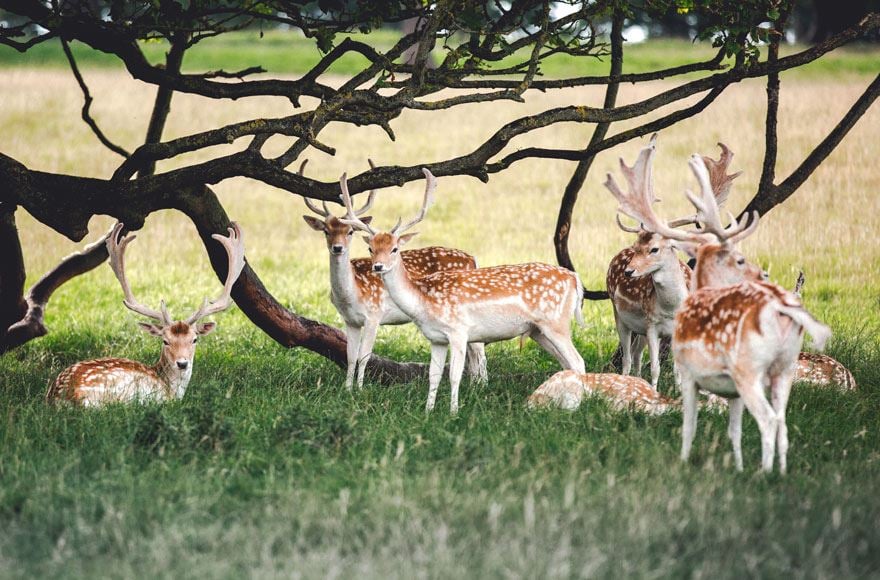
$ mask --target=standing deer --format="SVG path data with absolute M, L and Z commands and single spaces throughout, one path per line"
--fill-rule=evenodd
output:
M 330 270 L 331 301 L 344 321 L 347 340 L 347 363 L 346 388 L 351 391 L 357 369 L 357 387 L 362 388 L 365 369 L 372 352 L 379 325 L 397 325 L 411 322 L 410 318 L 391 300 L 378 274 L 373 271 L 370 258 L 349 259 L 351 240 L 355 229 L 330 213 L 325 202 L 319 210 L 308 198 L 304 198 L 307 207 L 320 217 L 304 215 L 303 219 L 311 228 L 324 234 L 329 252 Z M 472 256 L 460 250 L 435 246 L 404 251 L 401 256 L 405 269 L 416 279 L 435 272 L 476 268 L 476 261 Z M 486 360 L 483 344 L 468 344 L 467 364 L 470 378 L 483 382 L 487 380 Z M 353 213 L 367 225 L 373 220 L 371 216 L 360 217 L 372 206 L 376 191 L 369 192 L 367 203 Z M 302 175 L 305 160 L 298 171 Z
M 654 214 L 651 199 L 645 194 L 621 204 L 621 211 L 640 221 L 646 229 L 695 248 L 697 260 L 693 293 L 685 299 L 675 318 L 673 353 L 681 384 L 684 420 L 681 458 L 688 460 L 696 428 L 698 387 L 730 399 L 729 437 L 732 441 L 736 468 L 742 471 L 741 424 L 744 405 L 757 420 L 762 440 L 762 470 L 772 471 L 774 456 L 778 450 L 780 472 L 786 472 L 788 441 L 785 412 L 805 328 L 811 334 L 817 347 L 821 350 L 831 331 L 806 311 L 798 298 L 775 284 L 753 280 L 764 274 L 735 250 L 735 244 L 754 232 L 758 223 L 757 213 L 723 227 L 705 162 L 695 154 L 688 163 L 700 186 L 700 196 L 687 192 L 705 232 L 686 232 L 671 228 Z M 769 390 L 770 402 L 764 393 Z
M 628 375 L 634 365 L 636 375 L 640 374 L 644 342 L 641 337 L 647 338 L 651 372 L 651 387 L 657 391 L 660 369 L 660 339 L 672 336 L 674 314 L 689 291 L 693 270 L 677 258 L 678 247 L 675 241 L 655 233 L 624 225 L 617 216 L 617 225 L 625 231 L 638 234 L 637 242 L 617 254 L 610 263 L 606 278 L 606 286 L 612 302 L 613 311 L 622 351 L 622 374 Z M 642 150 L 633 167 L 629 167 L 620 158 L 620 166 L 628 185 L 628 192 L 624 193 L 611 178 L 606 185 L 618 200 L 624 202 L 630 197 L 644 195 L 654 202 L 652 166 L 656 140 L 655 133 L 648 147 Z M 719 206 L 723 204 L 729 193 L 732 182 L 740 173 L 729 175 L 726 172 L 733 155 L 728 147 L 720 142 L 721 156 L 718 161 L 703 156 L 709 170 L 710 178 Z M 672 221 L 668 226 L 673 227 L 694 223 L 693 217 Z
M 222 244 L 228 254 L 228 272 L 222 293 L 212 303 L 206 299 L 198 310 L 185 320 L 172 321 L 163 300 L 158 311 L 143 305 L 136 300 L 126 279 L 124 256 L 125 248 L 136 236 L 120 236 L 124 226 L 117 222 L 107 240 L 110 264 L 123 290 L 125 307 L 152 320 L 156 323 L 138 322 L 144 331 L 163 339 L 163 348 L 158 362 L 152 366 L 121 358 L 104 358 L 79 362 L 62 371 L 46 393 L 47 402 L 68 401 L 85 406 L 99 406 L 110 402 L 163 401 L 183 397 L 191 378 L 196 344 L 199 338 L 212 332 L 217 325 L 213 322 L 198 322 L 203 318 L 224 311 L 232 305 L 231 289 L 245 265 L 242 232 L 237 224 L 232 223 L 228 237 L 217 235 L 211 236 Z
M 366 232 L 374 271 L 380 274 L 390 297 L 405 314 L 411 318 L 431 344 L 431 359 L 429 373 L 429 389 L 426 412 L 433 409 L 448 349 L 450 353 L 449 376 L 451 388 L 450 413 L 458 412 L 458 393 L 466 345 L 471 342 L 488 343 L 528 335 L 558 360 L 564 368 L 585 372 L 584 361 L 572 343 L 570 323 L 574 315 L 581 323 L 582 285 L 576 274 L 563 268 L 537 263 L 435 273 L 421 278 L 414 278 L 402 266 L 400 247 L 417 235 L 405 232 L 424 219 L 437 181 L 428 169 L 423 169 L 427 182 L 422 208 L 416 218 L 404 224 L 400 222 L 389 232 L 378 232 L 358 217 L 353 210 L 344 174 L 341 183 L 347 213 L 344 222 L 359 230 Z

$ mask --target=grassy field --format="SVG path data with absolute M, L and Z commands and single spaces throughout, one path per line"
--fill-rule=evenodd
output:
M 601 400 L 590 401 L 576 413 L 524 411 L 524 398 L 558 367 L 535 345 L 497 344 L 488 348 L 490 385 L 462 388 L 462 413 L 450 418 L 445 382 L 433 415 L 423 415 L 427 384 L 372 385 L 352 396 L 343 391 L 344 372 L 309 352 L 284 350 L 251 326 L 238 310 L 218 317 L 219 330 L 201 343 L 190 390 L 184 400 L 161 406 L 118 407 L 97 411 L 45 407 L 44 386 L 66 365 L 86 358 L 115 355 L 151 362 L 159 345 L 138 331 L 106 266 L 59 289 L 47 312 L 51 334 L 0 359 L 0 577 L 554 577 L 880 577 L 880 432 L 880 247 L 876 242 L 880 110 L 875 106 L 790 202 L 769 214 L 743 251 L 769 269 L 774 280 L 789 287 L 801 267 L 808 273 L 805 302 L 836 331 L 828 351 L 852 369 L 861 389 L 848 395 L 799 384 L 788 409 L 792 444 L 788 477 L 757 475 L 759 445 L 755 421 L 745 420 L 745 474 L 733 472 L 724 416 L 702 414 L 692 462 L 679 464 L 680 414 L 657 418 L 613 412 Z M 418 243 L 457 246 L 476 255 L 483 265 L 553 259 L 551 236 L 558 199 L 572 168 L 568 163 L 529 160 L 484 184 L 468 178 L 443 178 Z M 97 144 L 78 117 L 82 94 L 69 74 L 55 66 L 3 67 L 0 150 L 37 169 L 107 177 L 120 161 Z M 296 197 L 244 179 L 218 185 L 223 204 L 245 230 L 249 259 L 275 296 L 301 314 L 334 324 L 341 322 L 327 299 L 327 261 L 322 239 L 301 221 L 304 206 Z M 381 164 L 429 161 L 468 151 L 509 118 L 563 104 L 601 102 L 601 90 L 582 89 L 529 97 L 525 104 L 470 106 L 435 115 L 408 113 L 395 121 L 395 144 L 377 130 L 330 127 L 321 138 L 339 148 L 336 158 L 310 151 L 309 174 L 326 179 L 365 168 L 367 154 Z M 736 152 L 735 167 L 744 171 L 732 194 L 730 208 L 740 209 L 755 189 L 760 171 L 764 88 L 746 82 L 729 90 L 704 115 L 661 133 L 655 174 L 664 214 L 685 214 L 684 187 L 694 187 L 685 160 L 694 151 L 715 154 L 714 144 L 722 139 Z M 219 287 L 190 223 L 171 211 L 152 215 L 129 254 L 133 290 L 148 304 L 167 296 L 172 312 L 181 317 Z M 796 74 L 782 80 L 780 174 L 790 172 L 855 99 L 871 79 L 854 64 L 845 75 Z M 613 225 L 613 201 L 600 184 L 620 154 L 631 160 L 643 143 L 631 143 L 598 158 L 576 213 L 571 249 L 587 287 L 600 287 L 608 260 L 630 239 Z M 144 135 L 153 90 L 108 66 L 85 70 L 96 100 L 92 111 L 112 138 L 132 148 Z M 246 118 L 285 114 L 284 100 L 263 99 L 206 105 L 197 98 L 177 94 L 173 103 L 168 138 Z M 77 246 L 18 212 L 30 283 Z M 575 330 L 575 341 L 591 370 L 603 367 L 616 343 L 609 304 L 585 304 L 586 327 Z M 428 360 L 428 346 L 412 327 L 380 330 L 376 352 L 402 360 Z M 422 183 L 381 192 L 374 213 L 380 226 L 417 209 Z M 572 124 L 532 134 L 529 145 L 559 146 L 586 143 L 590 129 Z M 621 100 L 631 102 L 669 85 L 623 87 Z M 92 238 L 107 230 L 109 218 L 95 218 Z

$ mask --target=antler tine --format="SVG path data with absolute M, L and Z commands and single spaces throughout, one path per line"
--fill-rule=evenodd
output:
M 209 302 L 206 298 L 201 306 L 186 322 L 192 324 L 205 317 L 224 311 L 230 307 L 232 303 L 231 294 L 232 288 L 239 277 L 245 265 L 245 250 L 242 230 L 237 223 L 231 222 L 228 232 L 228 237 L 217 234 L 210 236 L 219 242 L 227 252 L 228 260 L 228 272 L 222 293 L 214 300 Z
M 130 288 L 125 273 L 124 253 L 126 246 L 135 239 L 137 235 L 120 236 L 125 226 L 122 222 L 117 222 L 106 241 L 111 266 L 122 288 L 124 295 L 123 303 L 129 309 L 137 313 L 157 321 L 164 325 L 168 325 L 172 323 L 163 300 L 160 311 L 149 308 L 137 301 Z
M 355 216 L 360 216 L 370 209 L 373 203 L 377 190 L 373 189 L 369 192 L 367 201 L 364 206 L 355 212 Z M 371 170 L 375 169 L 375 165 L 372 159 L 368 158 L 368 162 L 370 166 Z
M 726 201 L 731 189 L 732 183 L 742 172 L 731 174 L 726 173 L 734 154 L 724 143 L 719 142 L 717 145 L 721 148 L 721 155 L 717 161 L 707 156 L 701 156 L 709 174 L 710 181 L 718 206 L 723 206 Z
M 801 292 L 805 282 L 805 275 L 802 269 L 799 273 L 795 286 L 792 292 L 799 297 L 801 296 Z
M 433 204 L 433 193 L 436 188 L 436 177 L 426 168 L 421 169 L 426 177 L 426 186 L 423 203 L 419 214 L 412 220 L 403 225 L 398 220 L 398 224 L 391 230 L 391 233 L 397 235 L 401 234 L 420 222 L 425 218 L 428 208 Z
M 709 171 L 702 156 L 693 155 L 689 161 L 690 166 L 700 185 L 701 193 L 699 197 L 688 191 L 687 195 L 692 204 L 697 208 L 698 221 L 703 224 L 705 230 L 717 238 L 719 242 L 734 244 L 751 235 L 757 227 L 759 217 L 756 211 L 753 215 L 745 215 L 738 223 L 734 218 L 729 226 L 725 228 L 721 221 L 718 199 L 713 190 L 712 182 Z
M 633 227 L 628 226 L 622 223 L 619 213 L 615 215 L 616 222 L 619 228 L 624 231 L 630 233 L 640 233 L 643 231 L 641 228 Z
M 318 209 L 311 201 L 311 200 L 303 195 L 303 199 L 308 209 L 323 218 L 328 218 L 331 214 L 328 208 L 325 201 L 322 200 L 322 209 Z M 297 175 L 304 176 L 304 170 L 309 160 L 305 158 L 302 162 L 298 170 Z
M 341 192 L 340 196 L 346 208 L 346 215 L 344 219 L 340 219 L 340 221 L 358 230 L 367 232 L 371 236 L 375 236 L 377 232 L 370 227 L 368 223 L 364 223 L 353 209 L 351 199 L 347 185 L 347 174 L 344 173 L 340 178 L 340 184 Z

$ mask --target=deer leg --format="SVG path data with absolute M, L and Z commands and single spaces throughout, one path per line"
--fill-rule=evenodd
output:
M 534 340 L 556 359 L 564 369 L 570 369 L 582 374 L 585 372 L 585 365 L 583 359 L 571 341 L 570 335 L 567 336 L 563 334 L 550 331 L 546 332 L 541 329 L 537 329 L 530 333 L 530 337 Z
M 469 377 L 472 382 L 478 382 L 484 384 L 488 382 L 487 363 L 485 352 L 485 348 L 483 343 L 469 343 L 467 347 L 466 363 Z
M 777 452 L 779 459 L 779 466 L 780 472 L 784 474 L 787 468 L 787 452 L 789 444 L 787 435 L 786 410 L 791 388 L 793 377 L 793 373 L 790 369 L 775 377 L 771 378 L 771 403 L 776 415 L 778 423 L 777 430 Z
M 357 384 L 358 389 L 362 388 L 365 370 L 372 353 L 378 330 L 378 321 L 368 319 L 361 331 L 358 355 Z
M 450 413 L 454 415 L 457 414 L 459 407 L 459 387 L 464 367 L 466 352 L 466 341 L 450 341 L 449 349 L 450 355 L 449 374 L 449 378 L 451 390 Z
M 651 378 L 651 385 L 655 392 L 658 390 L 658 386 L 660 370 L 660 338 L 656 325 L 649 325 L 647 332 L 647 339 L 650 362 Z M 641 360 L 641 352 L 639 356 Z
M 768 472 L 772 470 L 777 432 L 778 421 L 776 413 L 764 394 L 764 376 L 753 377 L 743 380 L 736 380 L 737 389 L 744 404 L 758 424 L 762 442 L 762 470 Z
M 642 374 L 642 368 L 643 354 L 646 344 L 646 338 L 642 335 L 633 334 L 631 338 L 632 358 L 633 374 L 640 377 Z
M 347 341 L 346 345 L 347 365 L 347 370 L 345 386 L 350 392 L 352 389 L 353 381 L 358 359 L 358 353 L 360 344 L 361 328 L 350 325 L 346 325 L 345 331 Z
M 447 348 L 447 344 L 439 344 L 431 343 L 431 359 L 429 369 L 429 388 L 428 399 L 426 405 L 426 412 L 432 411 L 434 407 L 439 386 L 443 374 L 446 357 Z
M 681 370 L 681 383 L 683 418 L 681 460 L 688 461 L 695 435 L 697 420 L 698 407 L 697 394 L 697 387 L 690 373 L 686 370 Z
M 629 375 L 631 371 L 633 359 L 632 358 L 632 333 L 623 323 L 618 317 L 615 317 L 622 355 L 621 360 L 622 367 L 621 374 L 625 375 Z
M 741 443 L 742 429 L 742 419 L 744 407 L 743 400 L 738 397 L 729 401 L 729 418 L 728 435 L 732 443 L 735 466 L 737 471 L 743 471 L 742 447 Z

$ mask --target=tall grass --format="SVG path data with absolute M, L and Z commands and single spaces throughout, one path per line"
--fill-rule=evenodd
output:
M 281 349 L 235 311 L 218 317 L 219 330 L 200 344 L 191 388 L 185 400 L 160 406 L 120 406 L 97 411 L 45 407 L 41 399 L 46 385 L 67 363 L 107 354 L 151 361 L 159 345 L 136 329 L 109 269 L 103 267 L 60 288 L 47 310 L 48 336 L 0 358 L 0 577 L 128 577 L 132 576 L 603 577 L 876 576 L 880 567 L 880 436 L 879 250 L 875 240 L 879 110 L 875 107 L 790 202 L 768 214 L 744 252 L 771 269 L 772 278 L 790 287 L 800 267 L 807 273 L 806 305 L 836 330 L 829 351 L 853 370 L 861 390 L 847 394 L 800 385 L 793 394 L 788 414 L 792 442 L 789 477 L 755 475 L 760 446 L 754 421 L 745 422 L 745 474 L 734 473 L 722 415 L 701 414 L 694 457 L 688 466 L 679 464 L 680 415 L 655 418 L 614 412 L 596 399 L 574 413 L 524 411 L 525 397 L 557 367 L 536 345 L 497 344 L 488 348 L 490 386 L 463 388 L 462 413 L 449 417 L 445 387 L 431 417 L 422 412 L 427 385 L 370 386 L 352 396 L 342 390 L 343 371 L 309 352 Z M 553 259 L 551 236 L 558 200 L 572 167 L 562 162 L 526 161 L 483 184 L 469 178 L 443 178 L 418 240 L 468 249 L 483 265 Z M 335 325 L 340 322 L 327 297 L 327 260 L 322 238 L 302 224 L 303 203 L 292 195 L 246 180 L 232 180 L 217 186 L 224 205 L 245 230 L 248 258 L 274 294 L 297 312 Z M 3 70 L 0 150 L 37 169 L 107 177 L 120 160 L 102 149 L 79 120 L 80 95 L 73 79 L 61 71 L 21 68 Z M 530 97 L 525 104 L 474 106 L 434 115 L 406 113 L 393 125 L 399 139 L 391 144 L 379 130 L 330 127 L 321 137 L 338 148 L 337 157 L 311 152 L 310 174 L 327 180 L 364 169 L 368 154 L 379 163 L 410 164 L 465 153 L 508 119 L 554 105 L 601 102 L 601 90 L 584 89 Z M 685 161 L 695 151 L 710 153 L 720 139 L 735 151 L 734 169 L 743 169 L 729 204 L 740 209 L 757 187 L 762 150 L 763 86 L 742 82 L 699 117 L 661 133 L 655 174 L 665 216 L 688 213 L 681 191 L 693 185 Z M 152 215 L 129 254 L 130 279 L 138 296 L 150 303 L 165 297 L 179 316 L 219 288 L 191 224 L 172 211 Z M 836 82 L 804 77 L 783 80 L 779 174 L 791 171 L 862 90 L 863 78 Z M 609 258 L 630 240 L 613 225 L 614 204 L 600 184 L 619 154 L 631 160 L 644 143 L 632 143 L 599 157 L 577 208 L 571 250 L 587 287 L 600 287 Z M 145 132 L 153 90 L 112 71 L 92 69 L 85 72 L 96 96 L 93 112 L 112 138 L 132 148 Z M 168 138 L 246 118 L 284 114 L 285 102 L 271 98 L 206 105 L 194 96 L 174 95 Z M 30 283 L 78 245 L 68 242 L 18 211 Z M 609 304 L 589 302 L 575 340 L 590 369 L 602 368 L 615 345 Z M 376 351 L 401 360 L 428 360 L 427 345 L 412 327 L 380 330 Z M 423 184 L 381 191 L 374 212 L 380 226 L 417 209 Z M 590 127 L 568 125 L 532 134 L 529 145 L 564 146 L 586 143 Z M 630 103 L 668 85 L 625 87 L 621 99 Z M 93 219 L 93 238 L 111 224 L 103 217 Z

